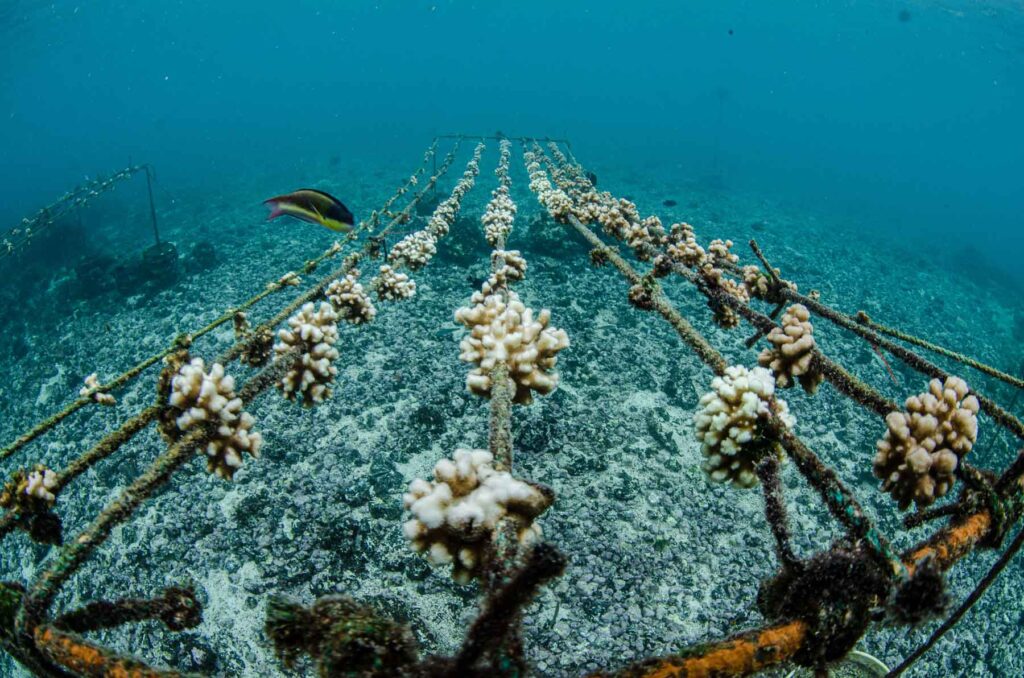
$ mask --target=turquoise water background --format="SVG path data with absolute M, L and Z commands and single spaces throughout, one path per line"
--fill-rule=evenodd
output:
M 262 167 L 299 169 L 313 157 L 339 155 L 346 164 L 364 165 L 376 158 L 409 158 L 434 133 L 450 131 L 566 135 L 591 160 L 611 160 L 639 172 L 689 178 L 722 174 L 734 188 L 746 187 L 851 214 L 866 230 L 899 231 L 936 256 L 964 246 L 976 248 L 985 261 L 1021 278 L 1018 262 L 1024 249 L 1024 192 L 1019 190 L 1024 143 L 1019 124 L 1024 115 L 1024 18 L 1018 2 L 791 1 L 782 3 L 720 2 L 353 1 L 339 2 L 6 2 L 0 12 L 0 144 L 4 158 L 0 188 L 0 221 L 11 224 L 83 176 L 120 166 L 130 157 L 155 164 L 170 187 L 188 181 L 211 188 Z
M 23 256 L 0 260 L 0 445 L 75 398 L 86 374 L 110 378 L 325 250 L 336 234 L 296 221 L 265 223 L 262 199 L 306 184 L 331 191 L 363 219 L 414 172 L 434 135 L 454 132 L 564 137 L 603 190 L 635 200 L 642 214 L 692 223 L 700 240 L 731 237 L 744 263 L 754 263 L 744 243 L 755 236 L 784 274 L 846 313 L 858 310 L 1018 375 L 1024 370 L 1024 171 L 1024 7 L 1018 2 L 461 2 L 18 2 L 0 3 L 0 233 L 83 181 L 142 161 L 156 168 L 155 201 L 162 238 L 177 245 L 182 273 L 171 285 L 83 293 L 75 266 L 85 257 L 135 258 L 153 242 L 144 178 L 135 177 L 55 227 Z M 401 533 L 401 493 L 456 447 L 486 445 L 486 405 L 464 392 L 466 366 L 458 361 L 460 330 L 450 318 L 490 270 L 478 220 L 496 183 L 497 142 L 489 140 L 477 185 L 411 301 L 385 305 L 369 327 L 343 327 L 336 396 L 306 411 L 270 392 L 251 406 L 266 448 L 228 483 L 205 475 L 202 459 L 191 463 L 100 550 L 57 601 L 62 610 L 99 598 L 149 595 L 172 582 L 193 581 L 206 609 L 202 626 L 178 635 L 144 623 L 97 635 L 98 639 L 160 665 L 224 676 L 280 675 L 262 627 L 266 598 L 280 592 L 304 600 L 344 590 L 410 622 L 426 652 L 453 653 L 477 610 L 477 589 L 457 586 L 409 549 Z M 531 267 L 519 290 L 530 306 L 548 308 L 573 343 L 559 358 L 560 389 L 515 413 L 516 472 L 554 487 L 558 500 L 541 521 L 546 536 L 574 559 L 564 577 L 543 592 L 524 620 L 528 657 L 540 676 L 578 675 L 758 626 L 757 584 L 776 569 L 760 494 L 707 483 L 692 430 L 693 411 L 711 376 L 661 319 L 632 308 L 614 271 L 589 267 L 586 246 L 542 217 L 515 144 L 510 173 L 519 215 L 509 245 L 522 250 Z M 871 473 L 871 456 L 885 424 L 824 386 L 815 399 L 787 391 L 799 433 L 861 498 L 869 515 L 904 549 L 928 531 L 901 532 L 901 516 Z M 1024 675 L 1020 564 L 1016 564 L 911 675 Z M 2 473 L 35 461 L 59 468 L 153 399 L 155 370 L 118 393 L 118 408 L 90 407 L 3 464 Z M 151 429 L 61 495 L 59 505 L 68 534 L 82 527 L 164 448 Z M 895 402 L 924 389 L 928 381 L 889 357 L 894 377 L 867 344 L 819 320 L 814 330 L 822 349 Z M 808 556 L 840 532 L 790 463 L 782 471 L 799 556 Z M 742 346 L 749 330 L 726 332 L 712 324 L 705 300 L 680 280 L 665 279 L 666 293 L 732 362 L 752 365 L 757 354 Z M 14 533 L 0 551 L 0 580 L 29 581 L 54 553 Z M 934 627 L 871 629 L 861 646 L 894 666 Z M 980 467 L 1002 468 L 1017 452 L 1011 437 L 982 416 L 982 437 L 971 459 Z M 1012 388 L 942 358 L 935 361 L 1022 416 L 1024 404 Z M 948 576 L 955 601 L 964 597 L 996 557 L 985 551 L 957 565 Z M 194 353 L 209 359 L 235 341 L 229 325 L 196 342 Z M 466 141 L 438 192 L 447 196 L 474 146 Z M 287 291 L 252 309 L 254 324 L 282 307 Z M 7 656 L 0 656 L 0 675 L 26 675 Z M 202 243 L 214 249 L 212 262 L 195 255 Z

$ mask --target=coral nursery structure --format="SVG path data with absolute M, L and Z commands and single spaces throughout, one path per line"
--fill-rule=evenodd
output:
M 381 207 L 300 270 L 277 273 L 254 295 L 107 382 L 90 373 L 76 399 L 0 450 L 9 467 L 0 498 L 0 536 L 53 546 L 38 568 L 0 585 L 0 646 L 28 670 L 43 676 L 173 676 L 181 673 L 113 648 L 102 633 L 151 620 L 174 632 L 197 627 L 204 604 L 188 582 L 171 582 L 148 598 L 95 599 L 61 609 L 70 581 L 115 531 L 129 526 L 139 509 L 199 455 L 222 484 L 273 452 L 271 425 L 252 413 L 257 398 L 285 397 L 296 418 L 335 397 L 349 356 L 343 332 L 364 332 L 398 304 L 417 304 L 424 268 L 454 259 L 456 225 L 476 222 L 487 247 L 471 265 L 487 272 L 438 325 L 450 324 L 459 341 L 451 353 L 464 363 L 465 396 L 486 410 L 485 444 L 436 450 L 431 477 L 413 478 L 383 514 L 434 573 L 479 592 L 482 602 L 455 652 L 431 653 L 419 648 L 423 632 L 376 605 L 339 592 L 320 596 L 310 606 L 276 594 L 266 599 L 265 634 L 285 668 L 305 667 L 324 676 L 516 676 L 553 671 L 531 665 L 523 623 L 533 601 L 572 565 L 572 555 L 546 534 L 543 519 L 560 509 L 556 491 L 518 464 L 516 420 L 548 406 L 548 396 L 569 383 L 559 373 L 578 342 L 540 299 L 521 290 L 531 273 L 530 252 L 516 247 L 517 217 L 526 208 L 513 200 L 513 160 L 521 155 L 530 191 L 544 212 L 537 222 L 559 231 L 555 241 L 569 243 L 581 266 L 592 264 L 623 280 L 622 293 L 634 307 L 665 320 L 681 342 L 664 350 L 693 352 L 704 366 L 703 395 L 692 399 L 693 423 L 678 434 L 699 440 L 703 459 L 684 460 L 732 493 L 759 493 L 774 549 L 774 574 L 757 583 L 759 593 L 748 601 L 760 625 L 654 657 L 639 654 L 574 672 L 606 676 L 740 676 L 790 662 L 823 673 L 843 659 L 878 625 L 911 626 L 939 618 L 947 620 L 894 673 L 904 671 L 964 615 L 1021 547 L 1021 535 L 1004 544 L 1024 510 L 1024 450 L 1001 470 L 974 466 L 971 454 L 998 426 L 1020 443 L 1024 423 L 970 383 L 972 368 L 1020 389 L 1019 379 L 859 315 L 843 314 L 783 277 L 753 240 L 749 262 L 731 239 L 702 240 L 699 227 L 642 216 L 633 201 L 600 190 L 563 140 L 451 135 L 433 140 L 416 172 Z M 800 419 L 829 386 L 878 420 L 877 448 L 863 451 L 859 464 L 875 477 L 895 512 L 912 509 L 905 526 L 944 523 L 922 541 L 899 552 L 847 483 L 801 435 Z M 82 528 L 66 529 L 63 510 L 68 488 L 153 425 L 166 446 Z M 33 461 L 41 439 L 59 435 L 69 416 L 91 406 L 130 408 L 116 392 L 160 366 L 155 397 L 60 469 Z M 874 351 L 884 351 L 921 376 L 898 404 L 831 356 L 825 323 L 855 334 Z M 800 556 L 780 474 L 791 462 L 833 520 L 834 539 Z M 978 549 L 1002 552 L 958 609 L 950 611 L 946 574 Z M 419 222 L 416 210 L 435 196 L 464 142 L 473 143 L 472 155 L 450 192 Z M 680 289 L 697 295 L 716 332 L 702 332 L 671 298 Z M 235 342 L 220 354 L 200 356 L 199 339 L 233 322 Z M 483 212 L 465 219 L 466 196 L 487 178 L 492 187 Z M 905 344 L 941 353 L 964 367 L 964 374 L 950 374 Z M 254 327 L 247 313 L 294 293 Z M 488 145 L 498 151 L 494 179 L 480 170 Z M 453 148 L 439 161 L 439 144 L 450 141 Z M 574 639 L 586 655 L 587 637 Z M 360 267 L 374 275 L 360 282 Z

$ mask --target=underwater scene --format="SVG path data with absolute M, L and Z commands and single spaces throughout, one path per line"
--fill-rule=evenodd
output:
M 1009 0 L 667 1 L 407 0 L 162 2 L 5 0 L 0 18 L 0 676 L 694 677 L 699 676 L 1024 676 L 1023 530 L 1024 498 L 1024 4 Z

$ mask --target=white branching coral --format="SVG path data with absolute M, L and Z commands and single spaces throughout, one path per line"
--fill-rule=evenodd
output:
M 414 271 L 426 266 L 437 252 L 437 242 L 448 234 L 459 213 L 463 197 L 474 186 L 475 178 L 479 173 L 479 162 L 484 146 L 481 142 L 477 147 L 462 176 L 455 186 L 450 196 L 441 201 L 435 209 L 424 228 L 407 235 L 392 247 L 388 257 L 389 264 L 396 269 L 404 266 Z M 397 299 L 411 297 L 414 284 L 411 288 L 407 287 L 396 290 L 399 294 L 393 297 L 379 297 L 383 299 Z M 380 277 L 375 282 L 380 290 Z
M 460 179 L 454 187 L 450 196 L 439 203 L 424 230 L 439 240 L 447 234 L 454 223 L 460 211 L 462 198 L 475 186 L 475 179 L 479 172 L 479 161 L 485 145 L 481 142 L 475 149 L 473 155 Z
M 720 482 L 730 481 L 737 487 L 753 487 L 757 482 L 756 465 L 763 454 L 779 454 L 777 445 L 763 436 L 762 425 L 774 415 L 788 428 L 793 426 L 794 421 L 784 400 L 774 397 L 775 383 L 770 371 L 760 367 L 749 370 L 742 366 L 729 366 L 724 375 L 714 378 L 711 385 L 712 389 L 700 399 L 694 421 L 696 437 L 702 444 L 702 453 L 705 458 L 702 468 L 713 481 Z
M 545 396 L 558 386 L 558 375 L 554 371 L 558 353 L 569 345 L 568 336 L 564 330 L 548 327 L 551 311 L 544 309 L 534 318 L 533 310 L 526 307 L 514 292 L 509 291 L 506 298 L 503 294 L 474 295 L 475 306 L 456 309 L 455 319 L 470 329 L 470 334 L 462 338 L 460 360 L 478 365 L 467 375 L 467 387 L 471 392 L 484 397 L 490 397 L 491 387 L 490 371 L 499 363 L 505 363 L 516 388 L 514 402 L 526 404 L 531 402 L 533 391 Z
M 527 268 L 527 263 L 519 250 L 493 250 L 491 258 L 497 274 L 505 276 L 509 280 L 521 280 L 525 277 L 525 273 Z
M 244 453 L 256 457 L 262 444 L 262 434 L 252 430 L 254 420 L 251 415 L 243 410 L 243 403 L 235 394 L 233 377 L 226 375 L 221 363 L 214 363 L 207 372 L 202 358 L 193 358 L 190 362 L 182 364 L 171 381 L 171 389 L 168 401 L 174 418 L 166 417 L 162 419 L 161 430 L 169 440 L 175 441 L 185 433 L 197 427 L 208 427 L 211 433 L 205 448 L 208 471 L 226 479 L 231 479 L 235 471 L 242 465 Z
M 301 283 L 301 279 L 298 274 L 293 271 L 289 271 L 276 281 L 268 283 L 267 282 L 266 289 L 271 290 L 276 290 L 288 286 L 297 286 Z
M 515 520 L 520 542 L 527 545 L 540 538 L 541 530 L 534 520 L 550 506 L 553 496 L 549 490 L 514 478 L 509 473 L 496 471 L 492 466 L 493 458 L 489 451 L 476 449 L 456 449 L 453 459 L 442 459 L 434 466 L 434 481 L 415 479 L 403 499 L 404 506 L 412 514 L 402 528 L 414 551 L 425 553 L 429 563 L 439 566 L 451 564 L 453 578 L 463 584 L 480 573 L 483 553 L 498 522 L 503 519 Z
M 730 240 L 715 239 L 710 242 L 707 249 L 708 255 L 711 260 L 711 264 L 717 267 L 724 263 L 734 264 L 739 261 L 739 257 L 731 252 L 734 243 Z
M 906 399 L 904 412 L 892 412 L 886 418 L 887 430 L 883 438 L 877 442 L 877 452 L 874 462 L 874 475 L 882 480 L 882 489 L 890 493 L 901 509 L 907 509 L 912 501 L 920 508 L 925 507 L 946 494 L 955 482 L 955 474 L 961 459 L 972 449 L 977 438 L 979 401 L 969 391 L 967 384 L 959 377 L 949 377 L 943 382 L 937 379 L 930 380 L 928 392 Z
M 375 317 L 377 312 L 370 298 L 358 280 L 360 274 L 358 270 L 352 268 L 344 278 L 333 280 L 326 290 L 327 298 L 338 313 L 340 319 L 353 324 L 359 324 L 371 322 Z
M 457 216 L 457 207 L 454 203 L 453 199 L 450 197 L 441 201 L 435 209 L 428 221 L 427 226 L 423 229 L 423 233 L 430 235 L 435 241 L 446 236 L 448 233 Z
M 28 474 L 23 491 L 25 495 L 41 500 L 52 506 L 56 499 L 54 491 L 57 486 L 57 474 L 51 470 L 45 467 L 33 471 Z
M 660 220 L 657 216 L 649 216 L 637 222 L 631 222 L 623 235 L 626 243 L 634 252 L 640 260 L 645 261 L 650 258 L 649 247 L 659 247 L 665 242 L 665 232 Z
M 621 240 L 626 238 L 634 223 L 638 223 L 641 219 L 634 203 L 624 199 L 615 199 L 608 193 L 601 194 L 604 199 L 603 204 L 598 214 L 597 219 L 605 232 L 614 237 Z
M 498 164 L 495 170 L 495 174 L 498 178 L 500 185 L 508 188 L 510 185 L 509 168 L 512 143 L 507 139 L 502 139 L 499 144 L 500 155 Z
M 506 286 L 510 283 L 524 279 L 527 266 L 527 262 L 518 250 L 494 250 L 491 255 L 493 272 L 482 285 L 480 292 L 474 293 L 471 300 L 475 303 L 480 303 L 487 296 Z
M 517 207 L 510 197 L 508 186 L 502 184 L 492 192 L 492 199 L 488 204 L 484 214 L 481 219 L 484 227 L 485 237 L 493 248 L 504 242 L 512 229 L 517 211 Z
M 572 201 L 565 192 L 559 189 L 555 189 L 547 192 L 541 197 L 541 202 L 547 209 L 552 218 L 561 223 L 567 222 L 570 214 L 572 214 Z
M 100 391 L 101 385 L 98 378 L 98 373 L 94 372 L 85 378 L 83 388 L 80 389 L 79 395 L 83 397 L 89 397 L 99 404 L 107 406 L 112 406 L 116 404 L 116 398 L 111 394 Z
M 727 295 L 742 303 L 747 303 L 750 299 L 750 290 L 746 285 L 737 282 L 725 274 L 721 264 L 734 264 L 739 258 L 730 252 L 732 241 L 712 240 L 707 251 L 698 243 L 691 225 L 682 221 L 672 225 L 667 236 L 663 231 L 655 230 L 647 236 L 649 244 L 664 245 L 666 253 L 671 261 L 679 263 L 699 273 L 713 291 Z M 740 317 L 730 304 L 718 294 L 709 295 L 708 305 L 714 311 L 713 322 L 726 329 L 732 329 L 739 325 Z
M 625 242 L 634 252 L 639 259 L 645 261 L 650 259 L 651 249 L 663 246 L 666 241 L 666 233 L 659 218 L 655 216 L 641 218 L 635 204 L 625 199 L 615 199 L 609 192 L 599 193 L 592 190 L 584 191 L 576 191 L 579 199 L 573 213 L 583 222 L 597 221 L 608 234 Z M 560 187 L 572 190 L 573 180 L 567 173 L 562 173 Z
M 757 266 L 752 265 L 748 265 L 741 268 L 743 284 L 751 298 L 766 299 L 770 289 L 769 284 L 770 280 L 768 276 L 761 271 Z
M 414 271 L 418 270 L 427 264 L 436 253 L 437 238 L 427 230 L 410 233 L 392 247 L 388 257 L 390 264 L 395 267 L 405 266 Z
M 573 206 L 572 201 L 564 191 L 553 187 L 548 177 L 547 172 L 541 165 L 536 154 L 527 150 L 524 155 L 530 180 L 529 187 L 538 197 L 539 202 L 547 209 L 552 218 L 561 223 L 566 223 L 569 217 L 573 212 Z
M 0 485 L 0 508 L 9 511 L 8 518 L 13 514 L 25 519 L 48 512 L 55 502 L 61 487 L 59 476 L 43 464 L 36 464 L 32 470 L 20 469 L 13 472 L 8 480 Z M 50 541 L 41 534 L 35 532 L 35 528 L 43 526 L 41 524 L 34 527 L 26 523 L 22 523 L 23 529 L 27 529 L 34 534 L 33 539 L 40 539 L 50 543 L 60 543 Z
M 795 304 L 787 309 L 782 318 L 780 326 L 772 329 L 766 337 L 773 346 L 762 351 L 758 358 L 759 364 L 772 370 L 779 388 L 790 388 L 797 380 L 806 392 L 812 394 L 817 390 L 824 378 L 814 359 L 816 344 L 813 334 L 813 327 L 810 321 L 810 313 L 806 307 L 801 304 Z
M 388 265 L 382 265 L 378 274 L 373 283 L 379 300 L 393 301 L 407 299 L 415 295 L 416 289 L 416 283 L 405 274 L 397 271 Z
M 666 251 L 673 260 L 691 268 L 699 267 L 706 261 L 707 254 L 697 241 L 691 224 L 681 222 L 672 225 L 667 239 L 668 243 Z
M 570 172 L 574 169 L 572 165 L 559 147 L 557 142 L 548 141 L 547 146 L 555 160 L 558 164 Z
M 332 393 L 330 386 L 338 372 L 332 362 L 340 355 L 334 345 L 338 339 L 337 321 L 338 314 L 330 303 L 322 302 L 317 308 L 310 302 L 303 305 L 299 312 L 288 319 L 289 329 L 282 328 L 278 332 L 278 342 L 274 344 L 275 362 L 290 354 L 294 349 L 298 349 L 298 354 L 291 358 L 292 364 L 277 385 L 287 399 L 292 400 L 301 397 L 303 405 L 309 407 L 330 397 Z
M 712 287 L 742 303 L 747 303 L 749 299 L 747 289 L 724 274 L 722 270 L 711 265 L 711 259 L 707 259 L 700 269 L 701 275 Z M 713 295 L 709 297 L 708 305 L 714 311 L 713 322 L 726 329 L 732 329 L 739 325 L 740 317 L 732 306 Z
M 591 188 L 588 190 L 578 190 L 575 198 L 574 213 L 578 220 L 585 224 L 588 224 L 597 220 L 602 213 L 604 201 L 612 197 L 607 193 L 599 193 Z

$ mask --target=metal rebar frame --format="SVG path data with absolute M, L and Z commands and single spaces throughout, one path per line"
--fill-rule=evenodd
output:
M 38 235 L 55 224 L 58 219 L 74 211 L 78 213 L 80 220 L 80 211 L 94 199 L 105 193 L 114 189 L 118 184 L 140 172 L 145 172 L 147 179 L 147 185 L 152 222 L 157 242 L 160 236 L 156 233 L 156 216 L 151 186 L 153 170 L 149 164 L 130 165 L 109 177 L 93 179 L 69 191 L 56 200 L 37 211 L 33 216 L 24 218 L 18 226 L 13 227 L 0 237 L 0 259 L 16 254 L 26 246 Z
M 176 440 L 83 530 L 63 545 L 23 591 L 0 584 L 0 607 L 13 616 L 13 628 L 0 628 L 0 646 L 38 676 L 105 675 L 172 676 L 177 672 L 153 668 L 72 633 L 75 628 L 102 628 L 87 621 L 102 605 L 56 615 L 51 608 L 62 587 L 118 525 L 130 519 L 134 511 L 208 440 L 211 431 L 200 427 Z M 855 496 L 816 454 L 773 415 L 765 433 L 785 450 L 847 534 L 884 575 L 887 586 L 897 587 L 928 567 L 944 571 L 977 548 L 993 548 L 1024 511 L 1024 451 L 997 477 L 962 464 L 960 473 L 972 489 L 953 510 L 937 510 L 919 520 L 951 517 L 948 524 L 900 555 L 863 512 Z M 300 271 L 309 274 L 363 235 L 362 247 L 215 359 L 223 364 L 237 359 L 257 342 L 258 330 L 271 331 L 305 303 L 322 296 L 331 281 L 348 273 L 362 258 L 375 252 L 384 236 L 409 219 L 420 200 L 432 192 L 452 163 L 461 140 L 519 141 L 543 162 L 559 189 L 573 197 L 594 189 L 566 140 L 498 135 L 441 135 L 435 138 L 418 170 L 381 208 L 324 253 L 305 262 Z M 482 584 L 488 600 L 458 655 L 448 660 L 429 658 L 418 667 L 432 675 L 466 675 L 488 653 L 501 675 L 517 675 L 523 667 L 519 615 L 538 585 L 558 574 L 565 563 L 545 545 L 524 551 L 516 536 L 516 525 L 505 519 L 495 531 Z M 689 282 L 713 304 L 729 307 L 756 330 L 747 347 L 778 326 L 774 319 L 786 301 L 804 303 L 813 313 L 851 331 L 929 377 L 944 376 L 946 372 L 886 336 L 933 351 L 1019 387 L 1012 377 L 963 355 L 858 316 L 849 316 L 795 291 L 769 263 L 755 242 L 751 245 L 779 299 L 768 315 L 727 293 L 717 282 L 677 262 L 665 269 Z M 771 625 L 664 657 L 648 658 L 615 671 L 620 676 L 744 675 L 798 656 L 818 641 L 807 618 L 777 618 Z M 633 286 L 644 286 L 651 309 L 661 315 L 714 374 L 723 374 L 728 364 L 722 355 L 674 306 L 650 272 L 642 272 L 572 213 L 558 218 L 588 241 Z M 77 399 L 0 450 L 0 461 L 13 455 L 97 399 L 96 395 L 123 387 L 165 357 L 187 349 L 192 342 L 234 318 L 237 313 L 288 287 L 297 271 L 290 271 L 202 328 L 177 338 L 172 345 Z M 514 384 L 507 365 L 500 362 L 492 369 L 488 443 L 498 471 L 514 470 L 512 428 Z M 161 399 L 141 410 L 57 473 L 56 493 L 159 418 L 167 404 Z M 812 358 L 824 377 L 837 391 L 879 417 L 900 408 L 816 347 Z M 763 486 L 766 510 L 783 570 L 803 567 L 789 546 L 785 506 L 776 466 L 770 454 L 756 469 Z M 919 652 L 923 652 L 975 602 L 1024 542 L 1019 535 L 971 596 Z M 246 381 L 237 394 L 246 404 L 279 380 L 288 359 L 269 363 Z M 109 625 L 152 618 L 167 602 L 160 598 L 149 601 L 122 601 Z M 1024 441 L 1024 424 L 987 397 L 979 396 L 983 408 L 996 422 Z M 381 229 L 381 218 L 429 167 L 434 168 L 429 180 Z M 17 508 L 0 515 L 0 539 L 18 527 Z M 663 255 L 654 244 L 641 242 L 633 247 L 641 262 Z M 439 167 L 436 160 L 439 139 L 457 140 Z M 36 224 L 52 223 L 57 207 L 40 211 Z M 54 205 L 80 205 L 78 188 Z M 139 165 L 124 172 L 145 171 L 151 182 L 149 166 Z M 155 207 L 150 211 L 157 240 Z M 539 143 L 546 142 L 554 160 Z M 494 250 L 506 247 L 502 237 Z

